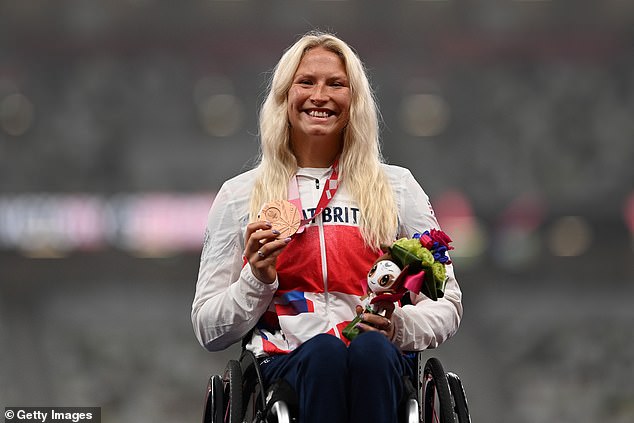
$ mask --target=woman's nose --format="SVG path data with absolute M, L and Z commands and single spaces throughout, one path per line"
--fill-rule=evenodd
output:
M 322 103 L 328 100 L 327 95 L 325 88 L 323 84 L 315 84 L 311 93 L 310 100 L 314 103 Z

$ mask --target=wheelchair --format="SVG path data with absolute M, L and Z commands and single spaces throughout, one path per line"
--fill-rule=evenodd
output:
M 243 350 L 239 360 L 229 360 L 223 373 L 210 376 L 205 395 L 203 414 L 203 423 L 297 423 L 296 400 L 294 392 L 282 383 L 269 387 L 264 386 L 258 359 L 249 350 Z M 465 390 L 459 377 L 454 373 L 445 371 L 439 359 L 433 357 L 426 359 L 421 352 L 412 353 L 418 369 L 416 381 L 405 380 L 405 391 L 409 393 L 401 406 L 399 423 L 471 423 Z

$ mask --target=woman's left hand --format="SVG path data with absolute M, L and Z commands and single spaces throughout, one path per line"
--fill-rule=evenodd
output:
M 394 325 L 391 320 L 391 317 L 395 308 L 394 303 L 385 302 L 387 303 L 380 303 L 380 309 L 385 311 L 384 315 L 376 314 L 365 312 L 361 306 L 357 305 L 356 308 L 357 315 L 361 314 L 362 320 L 363 321 L 355 326 L 362 332 L 377 331 L 383 334 L 391 341 L 393 340 L 395 333 Z

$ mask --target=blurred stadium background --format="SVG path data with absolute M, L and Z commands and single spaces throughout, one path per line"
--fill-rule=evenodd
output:
M 102 406 L 103 422 L 199 422 L 203 391 L 210 373 L 219 371 L 238 350 L 209 354 L 196 343 L 189 318 L 206 213 L 221 182 L 251 166 L 257 153 L 257 112 L 270 72 L 285 48 L 308 29 L 332 30 L 353 45 L 366 63 L 381 106 L 385 157 L 392 163 L 409 167 L 430 195 L 444 229 L 456 239 L 454 259 L 464 295 L 465 313 L 462 328 L 454 338 L 430 353 L 464 378 L 474 422 L 630 422 L 634 420 L 634 309 L 634 234 L 634 2 L 629 0 L 277 1 L 198 1 L 177 3 L 165 0 L 73 1 L 0 0 L 0 406 Z

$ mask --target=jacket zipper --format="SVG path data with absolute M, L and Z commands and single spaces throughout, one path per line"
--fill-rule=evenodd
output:
M 326 315 L 329 319 L 329 302 L 328 283 L 327 262 L 326 258 L 325 237 L 322 217 L 321 214 L 318 218 L 318 222 L 320 245 L 320 251 L 322 266 L 322 276 L 324 287 L 324 291 L 325 307 Z
M 320 214 L 316 222 L 318 226 L 320 253 L 322 265 L 322 278 L 324 289 L 325 311 L 326 316 L 329 318 L 329 305 L 328 282 L 328 273 L 326 257 L 325 239 L 325 235 L 322 216 Z M 320 187 L 320 182 L 319 178 L 315 178 L 315 187 L 318 191 Z

